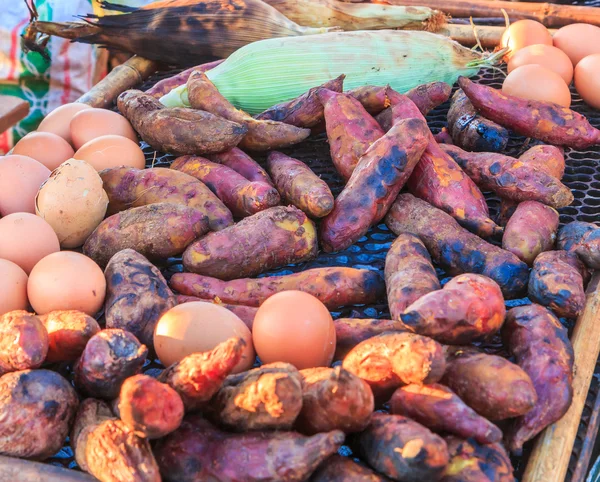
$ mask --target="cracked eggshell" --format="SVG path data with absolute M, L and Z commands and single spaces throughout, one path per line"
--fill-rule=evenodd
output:
M 51 225 L 58 237 L 61 248 L 75 248 L 81 246 L 104 218 L 108 204 L 108 197 L 103 188 L 102 180 L 96 170 L 84 160 L 69 159 L 52 172 L 47 181 L 41 186 L 36 198 L 36 214 L 44 219 Z

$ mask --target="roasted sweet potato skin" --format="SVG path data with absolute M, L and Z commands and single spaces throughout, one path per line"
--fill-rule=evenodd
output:
M 536 390 L 538 400 L 534 408 L 525 415 L 514 420 L 507 431 L 505 437 L 509 450 L 519 452 L 524 443 L 534 437 L 548 425 L 557 421 L 565 414 L 571 404 L 573 393 L 572 385 L 574 357 L 573 348 L 569 340 L 567 330 L 549 310 L 536 304 L 511 308 L 502 331 L 504 344 L 515 357 L 517 363 L 530 377 Z
M 44 325 L 36 315 L 23 310 L 17 310 L 3 314 L 0 318 L 0 374 L 8 372 L 37 368 L 45 361 L 49 348 L 49 338 L 48 333 Z
M 233 149 L 210 156 L 210 160 L 224 165 L 232 169 L 240 174 L 248 180 L 252 182 L 261 182 L 270 186 L 274 187 L 273 183 L 266 171 L 255 161 L 243 151 L 237 148 L 233 148 Z
M 189 68 L 173 76 L 167 78 L 158 82 L 152 87 L 145 91 L 146 94 L 158 99 L 165 95 L 175 88 L 186 84 L 187 81 L 192 72 L 196 71 L 205 72 L 212 69 L 224 61 L 220 59 L 215 61 L 203 64 Z
M 89 340 L 100 331 L 100 327 L 98 323 L 95 319 L 84 313 L 79 311 L 55 311 L 38 317 L 48 332 L 49 349 L 45 361 L 50 363 L 62 361 L 75 361 L 82 353 Z
M 373 143 L 361 157 L 345 187 L 335 201 L 333 209 L 322 222 L 320 228 L 321 245 L 326 252 L 340 251 L 352 245 L 366 233 L 371 226 L 382 219 L 418 163 L 427 145 L 429 132 L 427 125 L 422 119 L 406 119 L 398 122 L 384 135 Z
M 366 466 L 358 464 L 349 457 L 342 456 L 336 453 L 329 458 L 315 471 L 310 479 L 310 482 L 388 482 L 392 480 L 375 472 Z
M 78 405 L 78 398 L 76 392 L 68 381 L 55 372 L 43 369 L 25 370 L 5 374 L 0 377 L 0 453 L 9 456 L 43 460 L 53 455 L 63 446 Z
M 584 263 L 588 267 L 592 269 L 600 269 L 600 228 L 593 223 L 581 222 L 571 222 L 563 227 L 560 231 L 558 242 L 558 248 L 575 253 Z
M 429 385 L 410 385 L 398 388 L 390 400 L 391 413 L 405 416 L 436 432 L 451 433 L 464 438 L 473 438 L 483 445 L 502 441 L 502 431 L 497 427 L 469 407 L 450 389 L 440 384 L 431 384 Z
M 380 112 L 389 106 L 389 101 L 387 93 L 389 86 L 383 86 L 367 85 L 348 90 L 346 93 L 360 102 L 361 104 L 369 114 L 374 115 Z
M 402 322 L 397 320 L 379 319 L 341 318 L 334 320 L 336 335 L 336 348 L 334 360 L 342 360 L 350 350 L 363 341 L 374 336 L 391 331 L 408 331 Z
M 409 194 L 400 194 L 386 216 L 386 225 L 396 234 L 407 232 L 417 235 L 427 248 L 433 260 L 447 270 L 450 274 L 471 273 L 482 274 L 494 280 L 501 288 L 506 299 L 519 297 L 525 289 L 529 274 L 527 265 L 519 260 L 515 255 L 486 242 L 475 235 L 460 227 L 450 215 Z

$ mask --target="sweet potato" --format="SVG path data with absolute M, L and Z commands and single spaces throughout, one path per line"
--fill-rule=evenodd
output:
M 452 145 L 454 144 L 452 138 L 449 133 L 446 127 L 443 127 L 441 131 L 434 135 L 434 137 L 435 141 L 439 144 L 448 144 Z
M 225 151 L 238 145 L 248 130 L 247 126 L 226 120 L 219 116 L 207 112 L 185 108 L 165 108 L 157 99 L 138 90 L 129 90 L 124 92 L 118 97 L 117 104 L 120 112 L 127 118 L 143 140 L 155 150 L 180 155 L 190 154 L 201 155 Z
M 64 361 L 70 362 L 76 360 L 82 353 L 89 340 L 100 331 L 101 328 L 96 320 L 90 316 L 82 312 L 73 310 L 67 311 L 54 311 L 38 317 L 45 327 L 48 334 L 48 340 L 49 344 L 48 351 L 45 361 L 50 363 Z M 110 279 L 108 284 L 110 287 Z
M 385 278 L 389 310 L 393 320 L 400 320 L 400 316 L 408 306 L 426 294 L 440 289 L 440 284 L 434 267 L 431 262 L 431 258 L 424 245 L 417 236 L 409 233 L 401 233 L 392 244 L 386 256 L 385 265 Z
M 403 416 L 380 413 L 374 413 L 369 427 L 364 431 L 356 436 L 352 444 L 370 466 L 394 480 L 413 482 L 431 481 L 439 479 L 449 460 L 448 449 L 443 439 L 418 423 Z
M 40 367 L 45 360 L 49 349 L 49 338 L 48 333 L 44 325 L 36 315 L 23 310 L 17 310 L 0 315 L 0 375 L 4 373 Z
M 252 307 L 251 306 L 237 305 L 222 303 L 213 300 L 213 302 L 222 306 L 235 314 L 247 325 L 250 330 L 252 329 L 254 319 L 258 308 Z M 177 304 L 181 304 L 189 302 L 208 301 L 194 296 L 177 295 Z
M 448 128 L 454 144 L 467 151 L 500 152 L 504 150 L 508 142 L 509 134 L 505 128 L 479 115 L 463 91 L 459 88 L 453 95 L 447 116 L 448 124 Z
M 369 114 L 373 115 L 377 114 L 389 106 L 389 100 L 387 96 L 387 92 L 390 86 L 383 86 L 367 85 L 348 90 L 346 93 L 360 102 L 361 104 Z
M 408 331 L 402 322 L 397 320 L 379 319 L 342 318 L 334 320 L 336 335 L 336 348 L 334 360 L 342 360 L 348 353 L 352 349 L 361 342 L 367 339 L 385 332 L 394 331 Z
M 316 92 L 318 98 L 324 107 L 324 114 L 332 161 L 337 171 L 346 182 L 350 178 L 360 158 L 375 141 L 385 134 L 376 121 L 368 113 L 359 101 L 347 94 L 334 92 L 326 89 L 320 89 Z
M 310 479 L 310 482 L 389 482 L 392 480 L 375 472 L 366 466 L 357 463 L 349 457 L 342 456 L 336 453 L 329 458 L 315 471 Z
M 502 248 L 512 253 L 530 266 L 540 253 L 554 248 L 559 222 L 559 214 L 555 209 L 535 201 L 526 201 L 519 204 L 507 223 L 502 240 Z
M 558 248 L 575 253 L 589 269 L 600 269 L 600 227 L 592 223 L 582 222 L 571 222 L 563 227 L 559 232 L 558 243 Z
M 513 468 L 510 459 L 503 446 L 499 443 L 481 445 L 472 439 L 464 440 L 454 436 L 446 436 L 445 440 L 447 444 L 450 456 L 450 461 L 444 472 L 441 482 L 514 482 Z
M 183 254 L 183 264 L 188 271 L 225 280 L 257 275 L 265 271 L 292 263 L 297 263 L 314 258 L 317 253 L 317 238 L 315 225 L 304 213 L 295 207 L 273 207 L 246 218 L 235 225 L 216 233 L 211 233 L 191 244 Z
M 119 396 L 112 404 L 114 413 L 139 437 L 151 439 L 160 438 L 177 429 L 183 420 L 184 408 L 181 398 L 177 392 L 172 388 L 147 375 L 139 374 L 126 379 L 121 388 Z
M 410 385 L 398 388 L 390 400 L 391 413 L 408 417 L 436 432 L 455 434 L 464 438 L 473 438 L 483 445 L 502 441 L 502 431 L 486 419 L 482 417 L 469 407 L 450 389 L 440 384 L 432 384 L 430 385 Z
M 457 162 L 481 189 L 493 191 L 502 198 L 520 202 L 534 200 L 558 209 L 570 205 L 574 199 L 570 189 L 557 179 L 543 170 L 533 167 L 514 158 L 500 154 L 483 152 L 479 153 L 466 152 L 456 146 L 442 145 L 441 148 Z
M 158 99 L 167 94 L 174 89 L 182 85 L 186 84 L 192 72 L 196 71 L 205 72 L 212 69 L 224 61 L 220 59 L 215 61 L 195 66 L 187 69 L 175 75 L 162 80 L 158 82 L 152 87 L 145 91 L 146 94 Z
M 370 338 L 356 345 L 346 356 L 343 361 L 343 368 L 363 379 L 370 385 L 376 398 L 383 399 L 390 396 L 393 391 L 400 386 L 415 383 L 419 384 L 428 383 L 434 383 L 440 380 L 446 367 L 444 355 L 441 345 L 431 339 L 415 334 L 407 332 L 388 332 Z
M 246 217 L 268 208 L 279 204 L 280 197 L 276 189 L 261 182 L 251 182 L 232 169 L 224 165 L 213 162 L 198 156 L 182 156 L 174 160 L 170 168 L 190 175 L 204 183 L 227 207 L 236 217 Z
M 7 373 L 0 377 L 0 454 L 31 459 L 43 460 L 53 455 L 63 446 L 77 409 L 78 399 L 76 392 L 68 381 L 55 372 L 43 369 Z
M 520 451 L 524 443 L 534 437 L 546 427 L 560 419 L 570 407 L 573 394 L 572 388 L 574 355 L 572 346 L 569 340 L 567 330 L 551 312 L 540 305 L 534 304 L 512 308 L 508 312 L 506 322 L 502 330 L 504 344 L 515 358 L 517 363 L 530 377 L 536 390 L 538 401 L 531 411 L 513 421 L 506 433 L 506 440 L 509 450 L 516 452 Z
M 117 397 L 121 388 L 122 383 L 129 377 L 140 372 L 146 359 L 148 351 L 145 345 L 141 344 L 134 335 L 129 332 L 119 329 L 105 329 L 93 336 L 87 344 L 81 356 L 74 366 L 74 376 L 75 386 L 80 390 L 90 396 L 109 400 Z
M 336 368 L 320 367 L 301 370 L 302 380 L 302 409 L 296 423 L 296 428 L 301 432 L 309 435 L 334 430 L 341 430 L 346 433 L 360 432 L 368 426 L 374 407 L 374 397 L 369 385 L 363 380 L 338 365 Z
M 533 301 L 549 308 L 559 317 L 575 318 L 581 314 L 585 306 L 586 299 L 584 287 L 584 276 L 586 269 L 576 255 L 562 250 L 541 253 L 534 261 L 528 288 L 528 296 Z
M 268 120 L 282 122 L 298 127 L 305 128 L 311 128 L 321 123 L 324 118 L 323 106 L 316 96 L 316 92 L 321 88 L 325 88 L 337 92 L 342 92 L 345 75 L 342 74 L 336 78 L 326 82 L 320 86 L 314 87 L 300 96 L 292 100 L 275 105 L 253 117 L 258 120 Z
M 102 482 L 160 482 L 161 478 L 157 464 L 148 441 L 138 436 L 122 421 L 115 418 L 105 402 L 94 399 L 86 399 L 80 405 L 70 439 L 74 454 L 79 467 L 98 478 Z
M 224 381 L 211 404 L 214 410 L 214 415 L 219 424 L 235 431 L 266 430 L 290 430 L 302 408 L 302 377 L 295 367 L 287 363 L 271 363 L 242 373 L 229 375 Z
M 271 151 L 268 156 L 268 169 L 282 199 L 295 206 L 313 218 L 321 218 L 330 213 L 334 205 L 334 197 L 326 182 L 320 178 L 304 163 L 277 151 Z
M 373 143 L 361 157 L 345 187 L 336 199 L 333 210 L 324 219 L 320 227 L 320 242 L 325 252 L 340 251 L 349 247 L 366 234 L 369 228 L 380 221 L 387 212 L 419 161 L 427 145 L 429 130 L 424 120 L 418 119 L 406 119 L 398 122 L 383 136 Z
M 149 259 L 164 259 L 181 254 L 194 240 L 208 231 L 209 227 L 205 216 L 191 208 L 175 204 L 165 203 L 158 203 L 131 209 L 111 216 L 103 221 L 88 238 L 83 247 L 83 252 L 101 266 L 105 267 L 111 258 L 117 253 L 125 249 L 133 249 Z
M 309 437 L 292 432 L 281 431 L 234 434 L 223 432 L 213 426 L 199 415 L 193 415 L 185 418 L 180 428 L 157 443 L 155 452 L 164 482 L 186 482 L 216 480 L 235 482 L 300 482 L 306 480 L 321 462 L 337 452 L 344 440 L 344 432 L 336 431 L 319 434 Z
M 405 232 L 412 233 L 418 236 L 427 248 L 433 259 L 450 274 L 471 273 L 482 274 L 494 280 L 501 288 L 506 299 L 519 297 L 526 287 L 529 274 L 527 265 L 519 260 L 514 254 L 488 243 L 460 227 L 450 215 L 409 194 L 400 194 L 386 217 L 386 224 L 396 235 Z
M 287 147 L 301 142 L 310 135 L 310 130 L 279 122 L 268 120 L 259 120 L 252 118 L 249 114 L 237 109 L 226 99 L 219 92 L 215 86 L 203 72 L 193 72 L 187 82 L 189 103 L 194 108 L 206 111 L 243 126 L 247 127 L 247 132 L 240 142 L 240 147 L 253 151 L 265 151 Z
M 241 359 L 245 345 L 244 339 L 232 338 L 220 344 L 210 351 L 188 355 L 178 362 L 168 367 L 159 375 L 158 380 L 167 384 L 179 394 L 184 404 L 186 412 L 200 408 L 208 402 L 219 389 L 224 381 Z
M 600 142 L 600 131 L 592 126 L 584 116 L 570 109 L 550 102 L 529 100 L 507 95 L 496 89 L 481 84 L 477 84 L 465 77 L 459 77 L 458 83 L 477 111 L 485 117 L 526 137 L 532 137 L 554 145 L 569 147 L 580 150 L 588 148 Z
M 537 399 L 535 388 L 528 374 L 517 365 L 499 356 L 480 353 L 473 349 L 465 349 L 455 348 L 447 353 L 447 367 L 442 382 L 460 397 L 465 403 L 479 414 L 491 421 L 496 421 L 515 417 L 526 414 L 535 406 Z
M 233 149 L 210 156 L 210 160 L 224 165 L 231 168 L 251 182 L 261 182 L 270 186 L 274 187 L 273 183 L 266 171 L 255 161 L 243 151 L 237 148 L 233 148 Z
M 385 286 L 382 278 L 376 271 L 339 267 L 312 268 L 299 273 L 280 276 L 264 277 L 256 279 L 247 278 L 225 282 L 214 278 L 187 273 L 175 273 L 170 280 L 170 286 L 180 294 L 196 296 L 204 300 L 211 300 L 217 298 L 222 302 L 258 307 L 269 297 L 278 292 L 290 290 L 300 290 L 311 294 L 316 297 L 330 309 L 357 304 L 371 304 L 385 297 Z
M 233 224 L 232 214 L 219 198 L 204 184 L 186 173 L 164 168 L 152 168 L 140 170 L 126 167 L 118 167 L 101 171 L 100 175 L 103 181 L 103 186 L 109 198 L 109 205 L 107 214 L 111 215 L 127 209 L 157 203 L 167 203 L 183 205 L 194 209 L 207 218 L 210 229 L 216 231 Z

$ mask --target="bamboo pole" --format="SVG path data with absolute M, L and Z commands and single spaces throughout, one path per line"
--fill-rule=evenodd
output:
M 0 455 L 0 482 L 97 482 L 97 479 L 88 474 L 81 472 L 52 465 L 29 461 Z

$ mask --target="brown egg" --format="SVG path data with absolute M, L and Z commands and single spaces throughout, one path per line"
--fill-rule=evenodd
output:
M 560 76 L 554 72 L 540 65 L 532 64 L 519 67 L 511 72 L 505 79 L 502 88 L 503 93 L 526 99 L 533 100 L 552 102 L 565 107 L 569 107 L 571 103 L 571 95 L 568 87 Z
M 554 46 L 565 52 L 575 67 L 581 59 L 595 53 L 600 53 L 600 27 L 582 23 L 577 23 L 562 27 L 555 32 L 553 39 Z
M 72 139 L 75 149 L 78 149 L 88 142 L 96 138 L 106 135 L 117 135 L 131 139 L 137 144 L 138 140 L 136 132 L 126 118 L 115 112 L 106 109 L 92 108 L 77 113 L 71 121 L 70 126 Z
M 600 53 L 596 53 L 588 56 L 579 61 L 575 69 L 575 86 L 577 91 L 585 102 L 596 109 L 600 109 Z
M 15 310 L 26 310 L 28 307 L 27 292 L 27 275 L 19 266 L 12 262 L 4 259 L 0 259 L 0 316 L 8 312 Z
M 512 23 L 504 32 L 501 39 L 501 43 L 502 47 L 510 47 L 510 52 L 504 57 L 508 60 L 518 51 L 526 46 L 538 44 L 552 45 L 552 36 L 546 27 L 539 22 L 533 20 L 525 19 Z
M 51 170 L 55 169 L 63 162 L 73 157 L 74 151 L 70 144 L 61 137 L 55 134 L 47 132 L 31 132 L 21 139 L 15 146 L 13 150 L 13 154 L 23 155 L 28 156 L 36 160 Z
M 39 125 L 37 130 L 40 132 L 51 132 L 61 137 L 71 144 L 72 142 L 70 128 L 70 123 L 75 114 L 83 110 L 92 108 L 91 106 L 80 103 L 70 103 L 61 106 L 55 109 L 46 116 Z
M 63 251 L 48 255 L 37 263 L 30 274 L 27 286 L 27 292 L 30 303 L 36 313 L 40 315 L 59 310 L 79 310 L 93 317 L 100 309 L 104 301 L 106 289 L 106 281 L 102 269 L 92 260 L 82 254 L 70 251 Z
M 557 48 L 549 45 L 538 44 L 528 46 L 521 49 L 513 55 L 507 65 L 508 73 L 510 73 L 517 68 L 521 66 L 535 64 L 540 65 L 548 69 L 553 71 L 562 77 L 566 84 L 569 85 L 573 78 L 573 65 L 570 59 L 564 52 Z
M 35 197 L 40 187 L 50 175 L 50 170 L 39 162 L 29 157 L 20 155 L 10 155 L 8 156 L 0 157 L 0 215 L 5 216 L 12 213 L 19 212 L 24 212 L 35 213 Z
M 145 157 L 143 152 L 137 143 L 125 137 L 114 135 L 105 135 L 89 141 L 75 152 L 74 158 L 84 160 L 90 164 L 98 171 L 109 168 L 125 166 L 140 169 L 145 168 Z
M 51 226 L 40 217 L 29 213 L 14 213 L 0 219 L 0 258 L 9 260 L 20 266 L 28 275 L 37 262 L 46 256 L 60 250 L 58 238 Z
M 260 307 L 255 316 L 252 333 L 255 349 L 262 363 L 283 362 L 291 363 L 299 369 L 331 365 L 336 345 L 335 327 L 330 313 L 323 303 L 310 294 L 299 291 L 285 291 L 269 297 Z
M 247 344 L 242 358 L 234 370 L 235 374 L 249 369 L 253 366 L 255 359 L 251 332 L 241 319 L 224 307 L 208 302 L 191 302 L 176 306 L 162 315 L 155 328 L 154 335 L 154 346 L 159 359 L 163 365 L 168 366 L 193 353 L 209 351 L 219 344 L 233 337 L 243 338 Z

